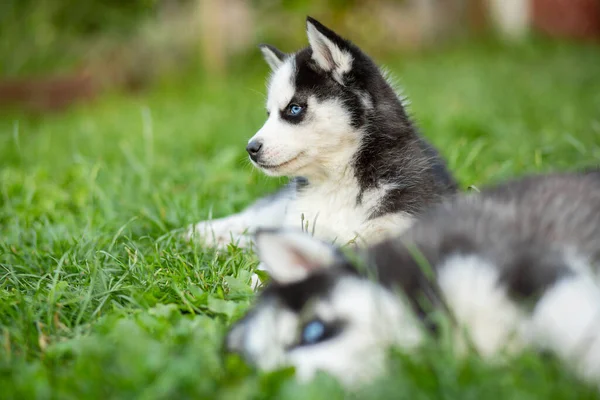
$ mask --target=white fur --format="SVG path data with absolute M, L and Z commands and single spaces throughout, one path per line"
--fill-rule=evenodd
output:
M 273 73 L 268 84 L 268 93 L 266 106 L 268 111 L 272 112 L 280 110 L 286 107 L 292 98 L 295 92 L 295 88 L 293 80 L 295 68 L 295 62 L 294 58 L 288 58 L 285 62 L 281 64 L 279 68 L 275 71 Z M 274 115 L 275 118 L 278 115 Z
M 359 194 L 358 183 L 353 175 L 347 174 L 342 176 L 336 181 L 332 180 L 324 183 L 315 185 L 312 190 L 300 194 L 295 202 L 290 205 L 290 210 L 287 214 L 285 224 L 287 226 L 298 228 L 302 227 L 307 231 L 317 237 L 335 242 L 341 245 L 358 239 L 362 243 L 372 243 L 401 232 L 409 227 L 414 220 L 412 216 L 402 213 L 385 215 L 379 218 L 369 219 L 371 210 L 391 188 L 385 187 L 378 189 L 373 189 L 363 194 L 363 200 L 360 205 L 356 205 L 356 199 Z
M 298 325 L 298 318 L 296 314 L 271 302 L 273 304 L 268 304 L 260 308 L 256 315 L 242 327 L 243 333 L 237 340 L 243 341 L 237 345 L 243 346 L 245 354 L 249 356 L 259 367 L 266 370 L 275 368 L 286 363 L 285 349 L 292 344 L 293 344 L 297 337 Z
M 465 339 L 470 340 L 481 355 L 485 357 L 492 357 L 503 351 L 521 348 L 523 344 L 520 339 L 526 327 L 526 318 L 524 314 L 508 296 L 505 286 L 500 284 L 497 268 L 477 255 L 454 255 L 447 259 L 439 268 L 438 282 L 444 296 L 458 323 L 460 328 L 465 328 L 468 336 L 464 337 L 462 332 L 457 332 L 457 351 L 461 352 L 465 350 Z
M 564 278 L 545 294 L 535 308 L 532 319 L 532 336 L 538 346 L 552 350 L 566 361 L 572 363 L 580 374 L 591 381 L 597 383 L 600 376 L 600 288 L 597 283 L 588 276 L 578 274 L 570 277 Z
M 360 143 L 360 134 L 351 127 L 350 116 L 341 103 L 335 100 L 318 101 L 315 97 L 308 97 L 305 121 L 300 124 L 291 124 L 281 118 L 280 111 L 285 109 L 293 96 L 293 87 L 290 76 L 284 75 L 294 73 L 290 61 L 285 63 L 275 74 L 269 90 L 270 95 L 266 104 L 271 114 L 264 125 L 249 141 L 260 140 L 263 144 L 261 163 L 253 163 L 269 176 L 305 176 L 312 182 L 337 178 L 347 170 Z

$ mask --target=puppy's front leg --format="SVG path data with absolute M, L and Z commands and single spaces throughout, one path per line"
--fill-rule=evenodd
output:
M 221 249 L 226 248 L 228 244 L 233 243 L 241 247 L 249 247 L 252 242 L 251 235 L 259 228 L 279 227 L 284 219 L 289 204 L 292 200 L 292 194 L 289 187 L 284 187 L 283 189 L 270 196 L 259 200 L 241 212 L 222 218 L 211 220 L 202 221 L 190 226 L 187 230 L 184 236 L 187 241 L 196 240 L 206 246 Z

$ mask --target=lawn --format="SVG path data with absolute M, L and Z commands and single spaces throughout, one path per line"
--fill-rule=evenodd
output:
M 63 114 L 35 116 L 4 112 L 0 118 L 0 398 L 76 399 L 91 398 L 155 399 L 190 398 L 251 398 L 330 399 L 350 396 L 324 374 L 310 385 L 302 386 L 289 379 L 290 370 L 267 374 L 254 372 L 235 357 L 223 357 L 221 345 L 226 326 L 242 314 L 254 296 L 247 283 L 257 260 L 253 253 L 233 247 L 224 255 L 181 242 L 177 230 L 193 221 L 233 213 L 282 183 L 255 172 L 245 157 L 245 143 L 263 123 L 266 67 L 257 59 L 236 67 L 228 80 L 215 80 L 195 74 L 165 82 L 146 93 L 133 96 L 108 95 L 92 104 L 78 107 Z M 600 52 L 598 47 L 537 41 L 518 46 L 471 44 L 385 60 L 411 100 L 411 111 L 426 137 L 439 147 L 463 187 L 482 185 L 529 172 L 570 169 L 600 164 Z M 360 398 L 560 399 L 597 398 L 594 391 L 578 382 L 554 360 L 528 354 L 504 365 L 487 366 L 475 356 L 463 361 L 455 360 L 444 343 L 430 345 L 414 359 L 396 354 L 390 377 L 354 395 Z

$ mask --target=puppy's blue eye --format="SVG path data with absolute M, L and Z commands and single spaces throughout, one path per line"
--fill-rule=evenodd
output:
M 288 113 L 293 116 L 297 116 L 298 115 L 302 112 L 303 108 L 303 107 L 297 104 L 290 104 L 288 107 Z
M 322 340 L 325 334 L 326 330 L 325 326 L 322 321 L 314 320 L 304 326 L 302 333 L 302 344 L 313 344 L 317 343 Z

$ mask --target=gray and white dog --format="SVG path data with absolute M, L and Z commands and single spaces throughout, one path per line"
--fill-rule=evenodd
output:
M 252 163 L 267 175 L 292 177 L 291 183 L 280 192 L 261 200 L 240 213 L 220 219 L 204 221 L 190 227 L 186 234 L 188 238 L 194 237 L 213 247 L 224 247 L 233 240 L 243 247 L 251 242 L 249 234 L 261 227 L 303 227 L 320 238 L 345 243 L 358 238 L 370 242 L 404 230 L 412 223 L 413 217 L 448 194 L 456 192 L 456 184 L 436 150 L 420 136 L 408 116 L 399 96 L 373 61 L 355 45 L 309 17 L 307 21 L 307 35 L 310 46 L 293 54 L 285 54 L 269 45 L 261 45 L 261 51 L 273 71 L 269 81 L 266 107 L 268 118 L 263 127 L 250 139 L 247 148 Z
M 266 264 L 272 280 L 249 313 L 231 328 L 226 341 L 229 350 L 240 353 L 261 368 L 270 369 L 293 364 L 300 379 L 309 379 L 318 370 L 329 372 L 348 385 L 370 379 L 384 370 L 387 348 L 394 346 L 410 352 L 423 344 L 427 334 L 437 328 L 435 312 L 450 316 L 452 334 L 459 352 L 469 343 L 483 356 L 491 359 L 525 349 L 550 350 L 590 382 L 600 383 L 600 171 L 529 177 L 492 187 L 479 194 L 457 196 L 428 211 L 404 235 L 377 244 L 350 258 L 329 244 L 301 232 L 286 230 L 267 230 L 258 233 L 256 239 L 260 260 Z M 366 270 L 355 267 L 357 260 Z

